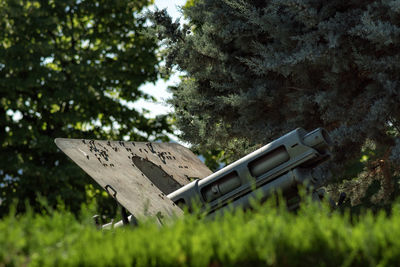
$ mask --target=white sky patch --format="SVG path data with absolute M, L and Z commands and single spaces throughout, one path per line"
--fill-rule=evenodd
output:
M 152 101 L 141 99 L 133 103 L 128 103 L 128 107 L 133 107 L 140 112 L 143 109 L 149 110 L 149 117 L 154 117 L 158 115 L 170 113 L 173 111 L 173 107 L 166 103 L 167 99 L 171 98 L 172 94 L 167 90 L 168 86 L 173 86 L 179 84 L 179 74 L 175 73 L 170 78 L 167 82 L 162 79 L 157 80 L 155 84 L 150 82 L 143 84 L 138 88 L 145 93 L 155 97 L 158 101 Z
M 150 6 L 149 9 L 154 11 L 156 6 L 160 10 L 166 8 L 168 13 L 174 20 L 181 17 L 182 15 L 179 11 L 179 7 L 183 6 L 186 4 L 186 0 L 155 0 L 154 3 L 154 5 Z
M 179 76 L 181 75 L 178 71 L 170 76 L 169 80 L 166 81 L 162 79 L 157 80 L 155 83 L 148 82 L 140 86 L 139 89 L 145 93 L 150 95 L 156 98 L 156 101 L 151 101 L 140 99 L 133 103 L 126 103 L 130 108 L 134 108 L 140 112 L 144 109 L 150 112 L 145 116 L 149 118 L 159 115 L 167 114 L 173 112 L 173 107 L 165 102 L 173 96 L 168 90 L 168 86 L 176 86 L 180 80 Z M 154 5 L 150 6 L 149 10 L 154 12 L 156 8 L 160 10 L 163 9 L 167 9 L 168 14 L 172 17 L 173 20 L 180 19 L 181 24 L 183 21 L 182 15 L 178 9 L 185 4 L 187 0 L 155 0 Z M 172 142 L 177 142 L 185 146 L 190 146 L 190 144 L 183 142 L 173 135 L 167 134 L 170 138 Z M 177 129 L 174 134 L 178 135 L 180 133 Z
M 11 117 L 12 117 L 12 120 L 17 122 L 23 118 L 23 116 L 21 112 L 17 110 L 15 111 L 11 110 L 7 110 L 6 114 Z
M 174 110 L 170 105 L 166 104 L 166 100 L 172 97 L 172 94 L 167 90 L 168 86 L 173 86 L 179 84 L 179 73 L 174 73 L 167 82 L 162 79 L 157 80 L 155 84 L 150 82 L 146 83 L 139 87 L 140 90 L 156 98 L 158 101 L 148 101 L 141 99 L 133 103 L 128 104 L 129 107 L 133 107 L 140 112 L 143 109 L 149 110 L 148 117 L 154 117 L 158 115 L 166 114 L 170 113 Z M 183 6 L 186 2 L 186 0 L 155 0 L 154 5 L 150 6 L 148 10 L 154 11 L 156 7 L 160 10 L 166 8 L 170 16 L 175 20 L 182 17 L 182 15 L 179 11 L 179 7 Z

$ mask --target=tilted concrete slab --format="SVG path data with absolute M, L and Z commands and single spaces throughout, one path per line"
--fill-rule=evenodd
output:
M 180 216 L 184 212 L 170 200 L 166 195 L 178 189 L 192 180 L 206 177 L 212 173 L 190 150 L 178 144 L 172 143 L 140 142 L 108 141 L 56 138 L 55 144 L 124 207 L 137 217 L 146 216 Z

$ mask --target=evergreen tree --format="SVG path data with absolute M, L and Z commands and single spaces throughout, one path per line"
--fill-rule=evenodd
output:
M 21 210 L 27 198 L 35 209 L 40 206 L 37 201 L 37 193 L 46 198 L 51 206 L 56 205 L 59 197 L 73 212 L 79 210 L 81 204 L 91 197 L 102 193 L 89 185 L 92 180 L 62 153 L 58 151 L 53 138 L 60 137 L 121 140 L 127 138 L 134 140 L 143 141 L 149 138 L 167 140 L 164 131 L 170 131 L 166 116 L 148 119 L 145 114 L 124 104 L 128 101 L 133 102 L 139 99 L 152 99 L 137 88 L 145 82 L 157 80 L 158 70 L 157 43 L 140 33 L 147 27 L 145 19 L 138 16 L 138 12 L 151 3 L 151 0 L 121 1 L 102 0 L 96 1 L 75 0 L 61 1 L 26 1 L 0 0 L 0 193 L 0 214 L 5 212 L 13 199 L 18 199 Z
M 200 0 L 183 10 L 188 23 L 181 28 L 177 22 L 172 22 L 165 10 L 151 14 L 160 38 L 165 41 L 167 66 L 175 66 L 186 75 L 177 87 L 171 88 L 178 126 L 182 132 L 182 138 L 204 149 L 216 148 L 229 149 L 237 158 L 295 128 L 300 127 L 311 130 L 317 127 L 325 127 L 331 134 L 335 143 L 335 165 L 340 166 L 347 161 L 358 156 L 367 139 L 373 141 L 379 146 L 385 148 L 386 161 L 400 163 L 400 0 L 351 0 L 347 1 L 337 0 Z

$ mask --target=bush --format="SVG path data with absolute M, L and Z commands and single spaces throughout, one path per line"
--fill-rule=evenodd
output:
M 269 203 L 251 212 L 239 211 L 220 216 L 213 220 L 203 219 L 190 215 L 162 227 L 150 222 L 145 222 L 136 228 L 122 228 L 109 231 L 99 231 L 87 220 L 76 219 L 71 213 L 64 211 L 41 215 L 29 213 L 17 218 L 11 214 L 0 221 L 0 266 L 19 266 L 23 265 L 38 266 L 213 266 L 242 266 L 246 264 L 269 266 L 382 266 L 397 265 L 400 258 L 400 204 L 394 205 L 390 216 L 382 212 L 374 215 L 370 212 L 351 218 L 348 213 L 331 212 L 326 207 L 308 203 L 302 206 L 296 214 L 287 212 L 284 208 L 275 208 Z M 83 217 L 90 218 L 89 214 Z

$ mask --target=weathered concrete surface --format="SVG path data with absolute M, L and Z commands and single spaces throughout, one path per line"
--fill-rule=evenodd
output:
M 56 138 L 55 144 L 123 206 L 137 217 L 146 216 L 179 216 L 184 212 L 165 196 L 196 178 L 204 178 L 212 173 L 190 150 L 178 144 L 170 143 L 105 141 L 78 139 L 70 139 Z

